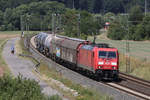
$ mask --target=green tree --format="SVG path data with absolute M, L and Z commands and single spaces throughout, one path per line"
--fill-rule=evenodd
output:
M 13 19 L 13 15 L 12 17 L 13 13 L 13 10 L 9 8 L 8 7 L 4 13 L 3 19 L 5 20 L 3 22 L 5 26 L 6 31 L 9 27 L 9 29 L 12 29 L 12 23 L 14 20 Z
M 2 25 L 3 21 L 3 13 L 0 9 L 0 27 Z
M 126 29 L 124 27 L 120 27 L 122 26 L 118 23 L 112 23 L 110 26 L 110 28 L 108 32 L 108 35 L 107 36 L 112 39 L 117 40 L 121 40 L 125 38 L 125 36 L 127 33 Z
M 39 30 L 41 29 L 41 25 L 44 30 L 48 30 L 48 26 L 50 30 L 50 26 L 51 22 L 50 20 L 52 13 L 57 13 L 61 14 L 65 12 L 65 8 L 64 5 L 57 2 L 52 2 L 46 1 L 48 2 L 35 2 L 28 4 L 24 4 L 13 9 L 7 8 L 5 12 L 4 13 L 4 18 L 3 16 L 4 20 L 1 22 L 4 23 L 3 28 L 7 30 L 9 24 L 9 29 L 18 30 L 20 29 L 20 17 L 23 16 L 27 15 L 31 16 L 35 16 L 33 17 L 35 18 L 29 17 L 33 19 L 29 19 L 33 21 L 29 23 L 31 25 L 29 25 L 31 30 Z M 27 17 L 22 20 L 25 27 Z M 11 29 L 10 26 L 13 26 Z M 48 16 L 46 17 L 44 16 Z M 48 17 L 49 16 L 49 19 Z
M 145 7 L 145 0 L 123 0 L 124 4 L 125 13 L 126 12 L 130 12 L 130 10 L 133 6 L 137 5 L 141 6 L 141 10 L 144 11 Z M 148 2 L 150 1 L 148 0 L 147 0 L 147 4 L 150 4 Z
M 79 2 L 80 6 L 81 4 L 80 9 L 83 10 L 89 11 L 90 4 L 90 0 L 80 0 Z
M 123 1 L 121 0 L 104 0 L 103 3 L 104 1 L 103 6 L 104 13 L 111 12 L 115 13 L 124 12 L 123 3 Z
M 80 29 L 82 34 L 89 35 L 96 35 L 94 34 L 99 33 L 99 29 L 102 28 L 103 20 L 101 16 L 99 15 L 91 15 L 93 14 L 86 12 L 88 11 L 81 11 L 81 20 Z
M 145 31 L 143 24 L 138 24 L 136 27 L 135 34 L 133 36 L 133 40 L 143 40 L 145 37 L 146 36 Z
M 150 15 L 148 15 L 143 18 L 143 22 L 142 22 L 145 29 L 145 34 L 147 39 L 150 39 Z
M 143 18 L 143 13 L 140 6 L 136 5 L 137 6 L 132 7 L 129 14 L 129 20 L 133 25 L 137 25 L 137 24 L 141 23 L 141 22 Z
M 92 35 L 93 30 L 94 26 L 93 28 L 94 23 L 93 25 L 94 21 L 92 15 L 86 11 L 81 11 L 81 20 L 80 29 L 82 34 L 88 35 Z
M 116 15 L 113 13 L 109 12 L 105 14 L 104 17 L 105 22 L 108 22 L 113 23 L 115 21 Z
M 101 4 L 103 4 L 103 0 L 93 0 L 93 11 L 94 13 L 98 13 L 102 12 L 103 5 Z
M 132 25 L 131 29 L 130 30 L 130 34 L 132 32 L 131 36 L 133 40 L 141 40 L 150 39 L 150 16 L 149 15 L 144 17 L 142 22 L 141 23 L 136 25 Z
M 72 37 L 77 37 L 78 33 L 78 15 L 79 13 L 75 10 L 67 9 L 67 10 L 64 15 L 63 17 L 63 21 L 64 29 L 66 35 Z

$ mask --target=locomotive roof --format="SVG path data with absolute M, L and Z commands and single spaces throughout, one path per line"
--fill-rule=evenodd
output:
M 115 48 L 109 47 L 109 44 L 104 43 L 100 43 L 98 44 L 93 44 L 83 45 L 82 48 L 85 49 L 89 50 L 93 50 L 94 46 L 95 47 L 106 49 L 108 50 L 113 49 L 117 49 Z
M 88 40 L 79 39 L 77 38 L 73 38 L 65 36 L 60 35 L 56 35 L 57 37 L 64 38 L 76 41 L 83 42 Z
M 110 44 L 104 43 L 100 43 L 96 44 L 92 44 L 93 47 L 95 47 L 95 46 L 99 48 L 110 48 L 109 45 Z
M 74 41 L 70 39 L 64 39 L 64 40 L 61 44 L 61 46 L 72 49 L 77 49 L 78 45 L 82 43 L 81 41 Z
M 58 37 L 54 36 L 53 36 L 51 41 L 55 44 L 59 44 L 65 39 L 61 38 Z
M 57 39 L 58 38 L 55 42 L 56 44 L 60 44 L 63 48 L 64 47 L 71 49 L 77 49 L 78 45 L 84 42 L 86 42 L 86 40 L 79 39 L 75 38 L 71 38 L 66 36 L 56 35 Z
M 117 48 L 100 48 L 100 50 L 105 51 L 118 51 Z

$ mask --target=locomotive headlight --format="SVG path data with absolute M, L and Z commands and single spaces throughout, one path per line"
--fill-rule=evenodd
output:
M 99 66 L 99 68 L 102 68 L 102 66 Z
M 103 65 L 105 63 L 103 62 L 98 62 L 98 65 Z
M 112 62 L 111 65 L 117 65 L 117 63 L 116 62 Z
M 113 66 L 112 69 L 116 69 L 117 68 Z

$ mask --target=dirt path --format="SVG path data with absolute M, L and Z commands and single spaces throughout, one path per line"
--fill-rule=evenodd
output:
M 51 88 L 47 83 L 42 80 L 38 79 L 40 78 L 38 77 L 32 72 L 34 64 L 30 61 L 25 59 L 22 59 L 15 54 L 11 54 L 10 51 L 11 45 L 14 45 L 15 43 L 19 38 L 13 38 L 9 40 L 8 41 L 4 47 L 2 54 L 6 63 L 8 64 L 8 66 L 10 69 L 12 73 L 15 77 L 19 75 L 20 74 L 24 75 L 22 76 L 24 77 L 36 80 L 42 88 L 42 92 L 45 94 L 50 96 L 58 94 L 56 95 L 58 95 L 64 99 L 62 100 L 69 100 L 65 98 L 63 98 L 64 97 L 60 94 L 62 93 L 60 93 L 54 89 Z

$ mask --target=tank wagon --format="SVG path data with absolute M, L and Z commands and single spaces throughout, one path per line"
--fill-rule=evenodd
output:
M 65 36 L 49 34 L 41 32 L 41 33 L 38 34 L 35 39 L 37 49 L 42 53 L 51 58 L 57 62 L 61 62 L 69 64 L 74 68 L 77 69 L 82 69 L 92 73 L 96 76 L 97 80 L 106 79 L 118 79 L 119 69 L 119 57 L 118 50 L 115 48 L 110 48 L 108 44 L 100 43 L 102 44 L 93 44 L 92 42 L 85 40 L 78 39 L 74 38 L 70 38 Z

